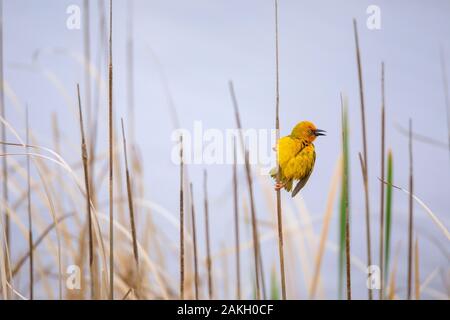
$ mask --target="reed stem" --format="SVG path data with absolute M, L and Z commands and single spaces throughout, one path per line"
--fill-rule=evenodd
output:
M 238 196 L 238 191 L 237 168 L 237 158 L 236 141 L 234 137 L 233 142 L 234 150 L 233 157 L 234 155 L 233 162 L 233 197 L 234 211 L 235 233 L 235 242 L 236 264 L 236 295 L 238 300 L 242 299 L 241 298 L 241 286 L 240 263 L 240 247 L 239 224 L 239 219 Z
M 191 209 L 192 229 L 193 241 L 194 265 L 194 273 L 195 295 L 195 299 L 198 300 L 199 298 L 199 286 L 198 265 L 198 259 L 197 246 L 196 227 L 195 210 L 193 193 L 193 186 L 191 182 L 190 184 Z
M 210 237 L 209 214 L 208 196 L 207 189 L 207 173 L 205 169 L 203 174 L 204 198 L 204 204 L 205 224 L 206 246 L 207 254 L 207 258 L 206 263 L 207 261 L 208 284 L 208 296 L 210 300 L 213 298 L 213 294 L 212 271 L 211 251 L 210 244 Z
M 109 133 L 109 217 L 110 253 L 109 270 L 110 274 L 109 285 L 110 290 L 109 295 L 110 300 L 114 300 L 114 210 L 113 205 L 114 201 L 113 178 L 113 157 L 114 153 L 113 116 L 113 74 L 112 51 L 112 4 L 112 0 L 110 0 L 110 4 L 109 17 L 110 21 L 109 40 L 109 71 L 108 75 L 109 95 L 108 125 Z
M 79 117 L 81 137 L 81 151 L 84 174 L 85 187 L 86 193 L 86 211 L 88 222 L 88 248 L 90 277 L 90 289 L 91 299 L 94 299 L 95 295 L 94 288 L 95 279 L 94 278 L 93 264 L 94 260 L 93 245 L 92 224 L 91 207 L 91 193 L 90 188 L 89 165 L 89 158 L 86 143 L 84 125 L 82 109 L 81 105 L 80 88 L 78 83 L 77 86 L 77 92 L 79 112 Z
M 362 129 L 363 143 L 363 157 L 360 157 L 362 172 L 364 183 L 365 200 L 366 222 L 366 232 L 367 254 L 367 259 L 368 267 L 372 265 L 371 256 L 371 242 L 370 213 L 369 192 L 368 169 L 367 141 L 366 128 L 365 114 L 364 93 L 364 89 L 362 75 L 361 59 L 360 52 L 357 25 L 356 19 L 353 19 L 354 34 L 356 50 L 357 66 L 358 71 L 359 89 L 360 98 L 361 116 Z M 371 289 L 369 287 L 368 291 L 369 301 L 373 298 Z
M 385 219 L 384 214 L 385 190 L 385 185 L 383 181 L 385 180 L 385 66 L 383 61 L 381 67 L 381 94 L 382 98 L 381 107 L 381 177 L 382 181 L 380 183 L 380 237 L 379 251 L 380 281 L 380 286 L 379 299 L 382 300 L 384 299 L 384 243 L 384 229 Z
M 31 193 L 31 189 L 30 166 L 29 143 L 29 110 L 27 105 L 26 110 L 26 145 L 27 155 L 26 159 L 27 179 L 27 200 L 28 222 L 28 234 L 29 256 L 30 254 L 29 263 L 29 279 L 30 283 L 29 284 L 30 300 L 34 300 L 34 258 L 33 235 L 33 221 L 32 216 Z
M 280 263 L 281 288 L 282 290 L 282 299 L 286 301 L 286 281 L 285 270 L 284 257 L 283 234 L 282 211 L 280 188 L 276 190 L 277 212 L 278 236 L 279 255 Z M 279 61 L 278 38 L 278 0 L 275 0 L 275 24 L 276 68 L 276 118 L 275 122 L 276 132 L 276 145 L 280 137 L 279 105 Z M 280 182 L 280 168 L 278 167 L 276 178 L 277 185 Z M 278 156 L 277 158 L 277 167 L 278 165 Z
M 407 265 L 408 263 L 407 278 L 407 299 L 410 300 L 412 299 L 412 266 L 413 260 L 412 262 L 413 256 L 413 192 L 414 194 L 413 186 L 414 188 L 413 181 L 413 161 L 412 138 L 412 121 L 410 118 L 409 123 L 409 160 L 410 164 L 409 169 L 409 212 L 408 235 L 408 258 Z

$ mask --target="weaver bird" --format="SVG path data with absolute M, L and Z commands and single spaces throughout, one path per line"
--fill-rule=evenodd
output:
M 277 153 L 278 161 L 278 166 L 280 170 L 280 179 L 275 186 L 275 190 L 279 190 L 283 188 L 289 192 L 291 191 L 295 181 L 299 181 L 292 192 L 292 198 L 305 186 L 313 170 L 316 157 L 315 148 L 313 143 L 316 137 L 325 135 L 325 131 L 316 128 L 314 124 L 308 121 L 301 121 L 293 129 L 290 135 L 280 138 L 277 145 L 274 149 Z M 272 178 L 277 179 L 277 168 L 273 168 L 271 172 Z

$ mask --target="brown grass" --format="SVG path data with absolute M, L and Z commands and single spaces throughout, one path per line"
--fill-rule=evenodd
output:
M 276 190 L 277 209 L 278 231 L 278 242 L 279 250 L 280 268 L 282 299 L 286 301 L 286 281 L 284 261 L 283 234 L 283 230 L 281 198 L 280 189 Z M 275 33 L 276 55 L 276 113 L 275 117 L 276 137 L 277 144 L 280 137 L 279 105 L 279 64 L 278 41 L 278 0 L 275 0 Z M 277 171 L 276 182 L 279 183 L 280 181 L 280 172 L 279 167 Z
M 233 206 L 234 210 L 235 238 L 236 270 L 236 296 L 239 301 L 241 298 L 241 281 L 240 260 L 240 239 L 239 230 L 240 232 L 239 223 L 239 208 L 238 201 L 239 203 L 238 192 L 237 165 L 237 155 L 236 140 L 234 137 L 233 142 L 234 151 L 233 154 Z
M 264 282 L 264 278 L 262 266 L 262 259 L 260 249 L 259 234 L 257 224 L 256 212 L 254 200 L 253 186 L 251 168 L 249 162 L 248 156 L 248 152 L 246 149 L 242 132 L 242 127 L 240 118 L 238 105 L 233 84 L 230 80 L 229 85 L 229 90 L 233 105 L 236 123 L 238 129 L 240 133 L 239 135 L 241 147 L 245 157 L 245 165 L 246 179 L 248 188 L 250 203 L 251 219 L 252 231 L 254 255 L 255 277 L 256 292 L 255 292 L 257 301 L 261 299 L 261 293 L 260 278 L 263 283 L 263 293 L 265 296 Z
M 108 98 L 108 119 L 109 153 L 109 224 L 109 234 L 110 238 L 109 243 L 110 254 L 109 269 L 109 296 L 110 300 L 114 300 L 114 209 L 113 170 L 114 145 L 113 122 L 113 73 L 112 50 L 112 0 L 110 0 L 109 20 L 109 45 L 108 90 L 109 93 Z
M 366 132 L 365 110 L 364 95 L 364 90 L 362 74 L 361 58 L 360 53 L 358 33 L 357 24 L 356 19 L 353 19 L 354 34 L 356 51 L 357 67 L 358 71 L 359 91 L 360 98 L 361 116 L 362 131 L 363 143 L 363 157 L 360 153 L 360 160 L 361 166 L 364 185 L 365 200 L 366 222 L 366 233 L 367 255 L 368 266 L 372 266 L 371 255 L 371 244 L 370 211 L 369 192 L 368 169 L 367 139 Z M 368 289 L 369 300 L 372 300 L 372 293 L 371 289 Z
M 204 208 L 205 226 L 206 248 L 206 262 L 207 266 L 208 284 L 208 295 L 209 299 L 213 299 L 213 285 L 212 281 L 213 277 L 212 270 L 211 249 L 210 242 L 210 237 L 209 214 L 208 194 L 207 181 L 207 173 L 204 169 L 203 175 L 204 197 Z
M 95 281 L 94 270 L 94 256 L 93 241 L 92 228 L 91 205 L 91 194 L 90 187 L 89 166 L 89 158 L 86 143 L 84 125 L 80 94 L 80 88 L 78 83 L 77 86 L 77 92 L 79 112 L 79 116 L 81 137 L 81 151 L 83 166 L 85 186 L 86 196 L 86 212 L 88 224 L 88 246 L 90 278 L 90 289 L 91 299 L 94 299 L 95 295 L 94 288 Z
M 139 274 L 139 255 L 137 241 L 137 236 L 135 224 L 135 218 L 133 198 L 132 187 L 128 162 L 127 147 L 127 139 L 126 141 L 123 119 L 121 118 L 122 137 L 123 141 L 123 147 L 125 166 L 126 179 L 127 193 L 128 206 L 130 219 L 130 225 L 133 241 L 132 239 L 133 249 L 133 253 L 135 261 L 136 270 L 135 271 L 135 278 L 134 291 L 138 293 L 138 288 L 139 280 L 138 282 Z
M 179 227 L 180 233 L 180 299 L 183 300 L 185 296 L 184 293 L 185 271 L 184 260 L 184 201 L 184 174 L 183 151 L 183 136 L 180 136 L 180 197 L 179 202 L 180 200 L 180 223 Z
M 198 264 L 197 244 L 196 229 L 196 223 L 195 212 L 194 199 L 193 192 L 194 194 L 192 182 L 191 184 L 190 182 L 190 191 L 191 207 L 192 229 L 193 246 L 194 262 L 194 275 L 195 295 L 195 299 L 198 300 L 199 298 L 199 285 Z

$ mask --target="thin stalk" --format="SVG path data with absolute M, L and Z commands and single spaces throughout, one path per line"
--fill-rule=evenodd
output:
M 410 164 L 409 169 L 409 193 L 410 191 L 409 200 L 409 212 L 408 235 L 408 258 L 407 265 L 408 263 L 407 278 L 407 299 L 410 300 L 412 299 L 412 273 L 413 241 L 413 191 L 414 193 L 413 186 L 413 161 L 412 138 L 412 121 L 410 118 L 409 123 L 409 160 Z
M 251 169 L 248 157 L 248 152 L 246 149 L 242 132 L 242 128 L 236 96 L 234 91 L 234 87 L 232 82 L 230 80 L 229 85 L 230 94 L 234 109 L 236 124 L 240 134 L 239 133 L 240 142 L 245 158 L 245 167 L 246 177 L 250 201 L 251 220 L 252 228 L 253 243 L 254 255 L 255 275 L 256 295 L 256 299 L 260 301 L 261 295 L 260 276 L 263 283 L 263 292 L 265 297 L 264 280 L 263 270 L 261 253 L 260 251 L 259 234 L 257 226 L 256 211 L 254 201 L 253 187 Z
M 363 172 L 364 185 L 365 197 L 366 221 L 366 232 L 367 252 L 367 256 L 368 266 L 372 266 L 371 255 L 370 215 L 369 191 L 368 170 L 367 140 L 366 131 L 365 111 L 364 96 L 364 89 L 363 85 L 362 72 L 360 52 L 358 35 L 357 24 L 356 19 L 353 19 L 354 34 L 356 50 L 357 66 L 358 71 L 359 89 L 360 98 L 361 116 L 362 129 L 363 143 L 363 158 L 361 158 L 361 164 Z M 372 300 L 372 292 L 369 287 L 368 292 L 369 299 Z
M 28 148 L 29 142 L 29 111 L 27 105 L 26 110 L 26 141 L 27 159 L 26 163 L 27 173 L 27 200 L 28 222 L 28 226 L 29 228 L 28 233 L 29 255 L 30 253 L 29 264 L 29 279 L 30 283 L 29 284 L 30 300 L 34 300 L 34 261 L 33 238 L 33 224 L 31 202 L 31 190 L 30 167 L 30 163 L 29 146 Z
M 108 122 L 109 136 L 109 221 L 110 249 L 110 260 L 109 273 L 110 271 L 109 288 L 110 289 L 109 296 L 110 300 L 114 300 L 114 224 L 114 211 L 113 204 L 114 200 L 113 183 L 113 162 L 114 148 L 113 121 L 113 75 L 112 52 L 112 0 L 110 0 L 110 4 L 109 17 L 110 21 L 109 40 L 109 72 L 108 76 L 109 94 Z
M 233 157 L 234 155 L 233 162 L 233 195 L 234 211 L 235 233 L 235 242 L 236 264 L 236 295 L 238 300 L 242 299 L 241 298 L 241 286 L 240 263 L 240 247 L 239 224 L 239 219 L 238 192 L 237 169 L 237 158 L 236 141 L 234 137 L 233 142 L 234 150 Z
M 133 253 L 135 261 L 136 267 L 136 276 L 135 291 L 137 291 L 139 272 L 139 258 L 137 240 L 137 236 L 135 224 L 135 219 L 133 199 L 131 179 L 130 176 L 129 168 L 128 164 L 127 145 L 125 134 L 123 118 L 121 118 L 122 135 L 123 143 L 124 156 L 126 176 L 127 193 L 130 218 L 130 223 L 132 235 L 133 249 Z
M 385 185 L 383 182 L 380 182 L 380 242 L 379 246 L 380 276 L 380 286 L 379 299 L 382 300 L 384 299 L 384 236 L 384 211 L 385 191 L 384 193 Z M 385 66 L 383 61 L 381 67 L 381 94 L 382 98 L 381 109 L 381 178 L 384 182 L 385 176 L 385 76 Z
M 416 237 L 415 242 L 414 261 L 415 261 L 414 266 L 415 289 L 415 300 L 420 300 L 420 279 L 419 260 L 419 250 L 418 237 Z
M 92 226 L 91 207 L 91 196 L 90 187 L 89 168 L 88 164 L 89 162 L 89 158 L 86 143 L 84 126 L 82 109 L 81 105 L 80 90 L 79 84 L 77 84 L 77 92 L 79 112 L 79 116 L 81 137 L 81 148 L 82 160 L 84 172 L 86 195 L 86 211 L 88 222 L 88 244 L 89 266 L 91 281 L 90 280 L 91 299 L 95 298 L 94 285 L 95 281 L 94 277 L 93 264 L 94 260 L 93 245 Z
M 191 182 L 190 185 L 191 207 L 192 229 L 193 243 L 194 265 L 194 271 L 195 293 L 195 299 L 197 300 L 199 299 L 199 295 L 198 264 L 197 244 L 196 231 L 196 225 L 194 201 L 193 192 L 193 186 Z
M 7 157 L 2 157 L 2 167 L 3 185 L 2 202 L 4 207 L 5 237 L 6 246 L 5 247 L 6 251 L 11 255 L 10 246 L 11 235 L 10 234 L 10 218 L 8 210 L 9 206 L 8 173 L 8 166 Z M 3 84 L 4 82 L 3 59 L 3 0 L 1 0 L 0 3 L 0 71 L 0 114 L 2 118 L 6 120 L 5 104 Z M 6 141 L 6 128 L 4 123 L 2 121 L 0 128 L 1 135 L 0 137 L 1 141 Z M 7 145 L 2 143 L 2 153 L 7 155 Z M 11 272 L 7 271 L 7 280 L 10 280 L 8 275 Z M 5 267 L 9 264 L 5 261 Z
M 183 151 L 183 138 L 184 137 L 180 136 L 180 200 L 180 227 L 179 225 L 180 231 L 180 299 L 183 300 L 184 298 L 184 194 L 183 190 L 184 186 L 184 174 Z
M 212 299 L 213 295 L 212 272 L 211 250 L 210 245 L 210 240 L 209 213 L 208 196 L 207 189 L 207 173 L 205 169 L 204 171 L 203 177 L 204 195 L 204 206 L 205 224 L 206 246 L 207 254 L 207 258 L 206 263 L 207 261 L 208 284 L 208 295 L 209 299 Z
M 344 158 L 343 165 L 343 204 L 343 209 L 345 217 L 345 242 L 346 264 L 346 284 L 347 300 L 352 300 L 351 285 L 351 265 L 350 238 L 349 197 L 349 179 L 348 174 L 349 170 L 348 147 L 348 123 L 347 110 L 345 109 L 342 95 L 341 93 L 342 131 L 342 141 Z
M 276 189 L 277 213 L 278 235 L 279 256 L 280 262 L 281 290 L 282 288 L 282 299 L 286 301 L 286 282 L 285 271 L 284 258 L 283 235 L 282 210 L 280 189 Z M 275 0 L 275 26 L 276 68 L 276 114 L 275 118 L 276 136 L 276 145 L 280 137 L 279 105 L 279 61 L 278 38 L 278 0 Z M 276 182 L 279 183 L 280 181 L 280 170 L 278 166 L 276 178 Z
M 56 223 L 54 222 L 47 227 L 42 233 L 34 242 L 33 246 L 33 250 L 37 250 L 36 249 L 39 245 L 52 230 L 57 227 L 57 225 L 67 218 L 72 216 L 75 214 L 71 213 L 73 214 L 68 214 L 61 217 L 56 220 Z M 31 255 L 30 256 L 30 251 L 29 251 L 21 257 L 16 263 L 12 269 L 11 273 L 11 277 L 14 278 L 18 273 L 19 272 L 26 261 Z

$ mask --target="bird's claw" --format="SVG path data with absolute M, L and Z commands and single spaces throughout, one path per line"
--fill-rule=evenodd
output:
M 279 182 L 275 184 L 275 190 L 278 191 L 284 187 L 284 183 L 281 183 Z

